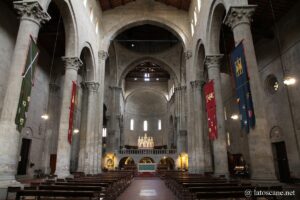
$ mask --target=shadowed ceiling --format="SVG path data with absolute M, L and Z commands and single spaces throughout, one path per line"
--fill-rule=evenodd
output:
M 99 0 L 101 6 L 103 11 L 104 11 L 115 8 L 116 7 L 124 5 L 131 2 L 136 1 L 134 0 Z M 179 9 L 183 10 L 188 11 L 190 6 L 191 0 L 155 0 L 155 1 L 163 3 L 167 5 L 173 6 Z

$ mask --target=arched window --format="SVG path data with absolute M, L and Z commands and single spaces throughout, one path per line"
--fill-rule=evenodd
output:
M 90 12 L 90 18 L 91 22 L 93 22 L 94 16 L 93 9 L 91 7 Z
M 107 130 L 108 129 L 104 128 L 103 129 L 102 137 L 107 137 Z
M 148 131 L 148 121 L 145 120 L 143 124 L 143 127 L 144 131 Z
M 134 129 L 134 119 L 131 119 L 130 122 L 130 130 L 133 131 Z
M 96 30 L 95 31 L 97 35 L 99 31 L 99 22 L 97 20 L 96 26 Z
M 192 20 L 191 25 L 191 33 L 193 37 L 194 34 L 194 20 Z
M 158 121 L 158 130 L 160 131 L 162 128 L 162 123 L 160 119 Z
M 200 12 L 201 8 L 201 0 L 197 0 L 197 4 L 198 12 Z

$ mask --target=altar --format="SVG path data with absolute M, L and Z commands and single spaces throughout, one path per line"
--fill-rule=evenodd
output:
M 138 143 L 138 149 L 153 149 L 154 147 L 154 141 L 153 137 L 148 137 L 146 133 L 145 134 L 144 136 L 139 136 L 137 143 Z

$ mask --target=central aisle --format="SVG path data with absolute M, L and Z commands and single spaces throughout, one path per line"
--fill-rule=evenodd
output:
M 174 200 L 176 199 L 172 192 L 166 187 L 164 183 L 160 178 L 155 177 L 147 178 L 149 177 L 145 178 L 136 177 L 131 184 L 117 199 L 118 200 Z

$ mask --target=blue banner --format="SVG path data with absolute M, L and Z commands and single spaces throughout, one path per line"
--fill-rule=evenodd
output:
M 245 129 L 246 132 L 249 133 L 250 129 L 255 127 L 255 118 L 253 105 L 250 87 L 249 79 L 247 71 L 247 65 L 245 56 L 243 43 L 240 43 L 233 51 L 231 55 L 231 63 L 233 71 L 233 75 L 235 79 L 237 96 L 237 102 L 239 106 L 241 125 L 242 129 Z

